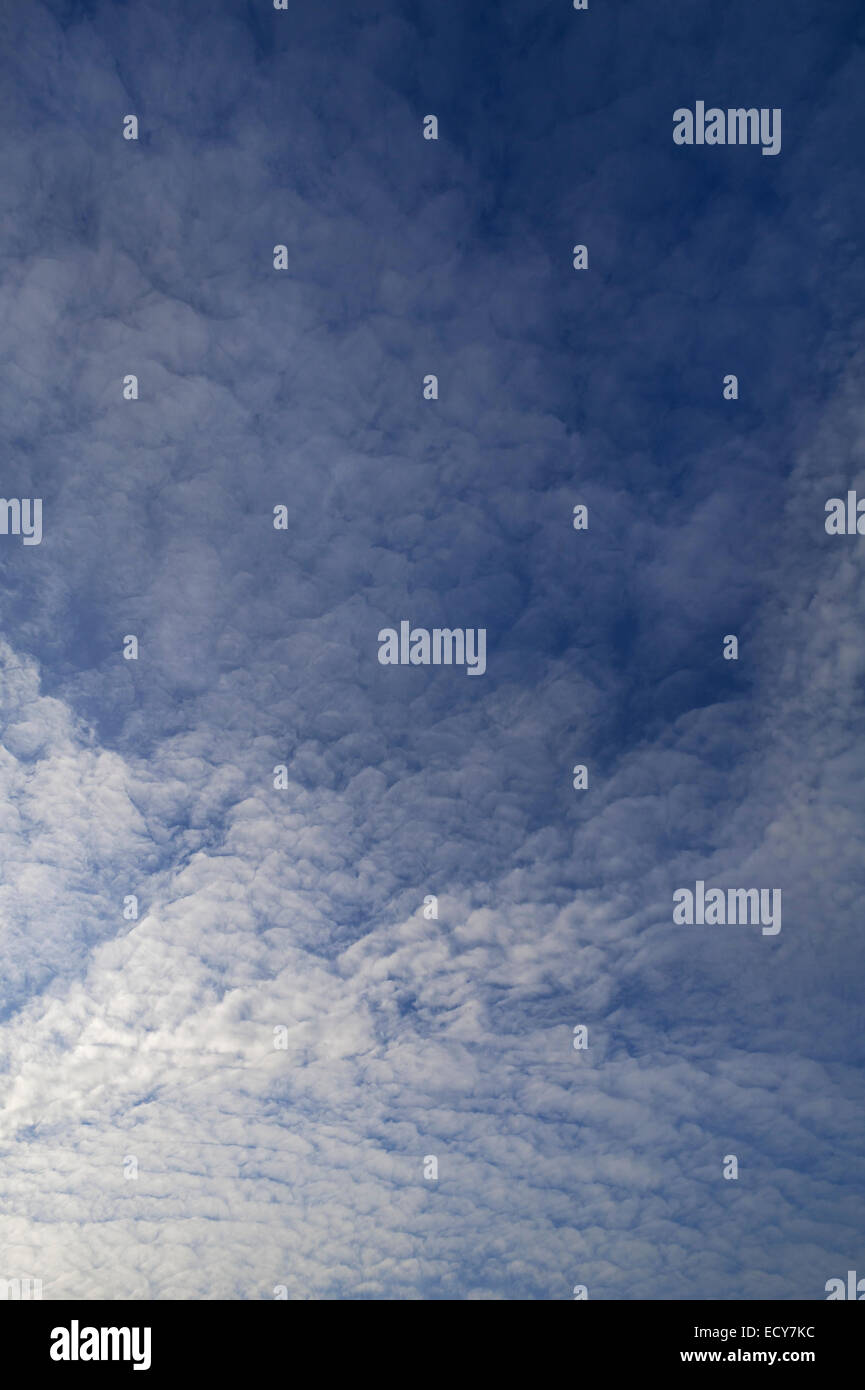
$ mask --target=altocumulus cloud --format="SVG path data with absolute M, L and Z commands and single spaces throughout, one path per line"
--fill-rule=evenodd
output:
M 1 1275 L 41 1277 L 46 1298 L 269 1298 L 278 1284 L 293 1298 L 565 1298 L 582 1282 L 592 1298 L 812 1298 L 860 1256 L 863 1219 L 861 1033 L 852 981 L 861 978 L 862 558 L 855 541 L 825 537 L 822 508 L 861 468 L 862 291 L 850 247 L 857 214 L 844 132 L 862 118 L 863 86 L 844 49 L 852 6 L 822 20 L 806 5 L 726 6 L 719 33 L 663 3 L 652 34 L 634 16 L 423 4 L 360 16 L 343 3 L 279 13 L 262 4 L 34 4 L 5 11 L 1 413 L 4 495 L 45 499 L 41 545 L 3 536 L 0 1065 Z M 711 168 L 671 142 L 670 113 L 691 100 L 695 64 L 721 102 L 784 107 L 784 152 L 771 161 L 724 148 Z M 783 932 L 673 927 L 671 891 L 697 879 L 783 889 Z M 488 672 L 379 667 L 375 634 L 406 616 L 419 625 L 487 628 Z M 720 400 L 725 370 L 744 383 L 735 408 Z M 723 633 L 741 634 L 740 662 L 721 660 Z M 575 240 L 591 247 L 584 278 L 569 266 Z M 439 142 L 420 138 L 426 112 L 440 115 Z M 573 764 L 590 766 L 589 791 L 572 791 Z M 721 1180 L 724 1154 L 739 1155 L 740 1180 Z M 140 141 L 121 139 L 125 113 L 139 115 Z M 425 373 L 440 375 L 440 400 L 422 400 Z M 589 531 L 570 528 L 578 501 L 590 506 Z M 121 400 L 125 374 L 139 376 L 140 400 Z M 273 271 L 274 244 L 290 247 L 289 271 Z M 140 637 L 139 661 L 121 659 L 127 633 Z M 589 1027 L 589 1049 L 571 1047 L 577 1023 Z

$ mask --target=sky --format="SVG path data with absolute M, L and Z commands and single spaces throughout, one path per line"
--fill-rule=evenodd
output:
M 699 3 L 542 0 L 323 0 L 276 11 L 270 0 L 0 0 L 0 416 L 3 498 L 43 499 L 42 542 L 0 534 L 0 1278 L 40 1278 L 45 1299 L 542 1300 L 825 1299 L 825 1281 L 865 1267 L 863 846 L 865 539 L 825 532 L 825 502 L 865 488 L 864 13 L 856 0 Z M 673 112 L 697 104 L 782 110 L 782 149 L 674 144 Z M 401 623 L 487 631 L 487 669 L 380 664 L 378 633 Z M 673 892 L 696 885 L 780 890 L 782 929 L 674 923 Z

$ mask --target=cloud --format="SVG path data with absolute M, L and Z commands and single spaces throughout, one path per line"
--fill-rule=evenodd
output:
M 346 5 L 293 14 L 151 5 L 33 6 L 5 18 L 14 122 L 0 198 L 7 248 L 0 383 L 5 495 L 44 497 L 43 544 L 0 536 L 5 619 L 0 661 L 0 1135 L 4 1277 L 41 1277 L 46 1298 L 258 1298 L 481 1299 L 636 1298 L 814 1298 L 855 1259 L 862 1227 L 861 1041 L 854 981 L 861 976 L 861 557 L 855 542 L 824 535 L 824 500 L 853 486 L 862 455 L 861 360 L 847 351 L 863 318 L 844 183 L 852 156 L 824 133 L 861 103 L 842 64 L 843 28 L 808 11 L 768 53 L 733 27 L 720 44 L 658 7 L 671 58 L 661 74 L 639 25 L 596 15 L 594 38 L 521 4 L 498 16 L 495 45 L 476 17 L 438 6 L 353 20 Z M 772 162 L 725 149 L 713 166 L 680 160 L 668 126 L 704 58 L 707 85 L 785 108 L 784 154 Z M 378 665 L 377 630 L 400 622 L 488 628 L 488 673 Z M 783 890 L 783 929 L 674 927 L 672 891 L 697 881 Z M 810 50 L 821 54 L 819 101 L 800 74 Z M 591 245 L 585 279 L 569 265 L 575 240 Z M 438 109 L 443 138 L 424 143 L 420 119 Z M 741 401 L 720 399 L 726 371 L 740 372 Z M 722 660 L 724 633 L 740 634 L 739 663 Z M 141 140 L 122 140 L 124 113 L 139 114 Z M 290 270 L 272 270 L 274 244 L 290 246 Z M 589 766 L 589 791 L 572 790 L 573 764 Z M 590 506 L 588 532 L 570 526 L 577 501 Z M 425 373 L 439 374 L 440 400 L 423 401 Z M 746 21 L 763 38 L 782 10 Z M 139 376 L 140 399 L 122 401 L 126 373 Z M 739 1156 L 738 1182 L 720 1176 L 726 1154 Z M 122 659 L 125 635 L 139 637 L 139 661 Z M 274 505 L 289 507 L 288 531 L 272 528 Z

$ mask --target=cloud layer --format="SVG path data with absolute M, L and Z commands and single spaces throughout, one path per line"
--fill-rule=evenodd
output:
M 861 206 L 855 137 L 865 113 L 856 6 L 760 6 L 632 9 L 440 4 L 300 7 L 56 2 L 4 11 L 2 365 L 3 495 L 44 498 L 43 544 L 0 536 L 0 943 L 0 1277 L 41 1277 L 46 1298 L 260 1299 L 479 1299 L 642 1298 L 814 1298 L 862 1257 L 863 552 L 861 539 L 825 535 L 823 503 L 863 480 Z M 784 108 L 784 151 L 680 149 L 671 142 L 672 110 L 701 98 Z M 488 630 L 488 673 L 378 665 L 376 632 L 401 621 Z M 696 882 L 783 890 L 783 931 L 673 926 L 671 893 Z M 740 401 L 721 400 L 725 373 L 739 374 Z M 740 661 L 722 660 L 724 634 L 739 634 Z M 589 272 L 572 270 L 574 243 L 589 245 Z M 420 138 L 428 111 L 440 117 L 439 142 Z M 124 114 L 138 114 L 140 141 L 122 139 Z M 273 271 L 273 245 L 289 246 L 290 270 Z M 589 791 L 572 790 L 574 764 L 589 766 Z M 589 505 L 589 530 L 572 529 L 575 503 Z M 440 399 L 422 399 L 425 374 L 439 375 Z M 139 377 L 140 399 L 122 400 L 126 374 Z M 725 1155 L 738 1155 L 739 1180 L 721 1178 Z M 138 662 L 121 657 L 126 634 L 139 637 Z

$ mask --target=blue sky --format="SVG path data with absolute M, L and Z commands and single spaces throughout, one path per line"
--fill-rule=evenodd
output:
M 863 413 L 865 21 L 856 3 L 547 3 L 231 3 L 37 3 L 2 6 L 2 495 L 43 498 L 42 544 L 0 535 L 0 1277 L 35 1276 L 55 1298 L 291 1299 L 562 1299 L 583 1283 L 592 1299 L 823 1298 L 825 1282 L 862 1265 L 863 540 L 825 534 L 825 500 L 865 486 Z M 487 672 L 380 666 L 376 633 L 407 618 L 416 625 L 487 629 Z M 672 111 L 696 103 L 782 109 L 782 152 L 674 145 Z M 783 930 L 673 925 L 672 893 L 696 882 L 783 891 Z M 572 790 L 573 764 L 589 766 L 589 790 Z M 726 633 L 740 637 L 739 662 L 721 658 Z M 725 374 L 738 374 L 739 400 L 721 399 Z M 589 270 L 573 271 L 574 244 L 589 246 Z M 140 140 L 121 138 L 125 114 L 138 115 Z M 124 635 L 139 636 L 139 661 L 122 659 Z M 139 376 L 140 399 L 122 400 L 125 374 Z M 273 245 L 289 247 L 289 270 L 273 270 Z M 422 399 L 425 374 L 438 374 L 439 400 Z M 438 115 L 439 141 L 422 140 L 426 114 Z M 423 1156 L 438 1156 L 439 1181 L 424 1181 Z M 573 1051 L 574 1025 L 589 1027 L 589 1049 Z M 570 525 L 578 502 L 589 506 L 589 530 Z M 738 1156 L 739 1180 L 722 1179 L 725 1155 Z

